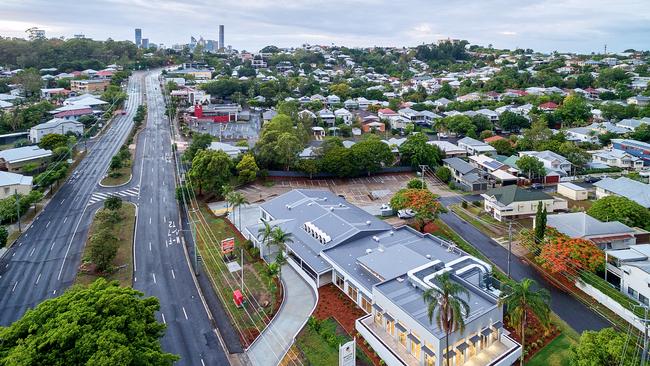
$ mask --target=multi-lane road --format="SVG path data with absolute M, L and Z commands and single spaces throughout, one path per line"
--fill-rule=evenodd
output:
M 93 213 L 100 207 L 105 197 L 112 194 L 134 203 L 138 206 L 134 254 L 134 274 L 133 287 L 160 300 L 161 308 L 157 318 L 168 326 L 162 341 L 163 350 L 182 356 L 179 365 L 227 365 L 229 362 L 197 287 L 182 239 L 184 234 L 179 227 L 179 211 L 175 196 L 175 168 L 171 147 L 171 130 L 164 113 L 165 107 L 156 72 L 134 74 L 129 81 L 126 108 L 127 114 L 116 119 L 106 132 L 91 148 L 86 158 L 82 161 L 72 179 L 65 183 L 48 205 L 0 263 L 0 324 L 7 325 L 19 318 L 28 309 L 48 298 L 61 293 L 74 281 Z M 98 187 L 98 183 L 105 173 L 111 158 L 125 139 L 132 126 L 132 120 L 138 105 L 144 101 L 149 109 L 145 128 L 138 134 L 133 176 L 129 183 L 121 187 L 107 188 Z

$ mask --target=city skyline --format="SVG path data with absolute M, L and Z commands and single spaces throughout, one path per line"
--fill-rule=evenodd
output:
M 618 2 L 615 7 L 603 0 L 589 2 L 588 6 L 580 1 L 544 0 L 533 4 L 511 0 L 469 1 L 460 7 L 452 3 L 413 1 L 398 12 L 387 1 L 373 0 L 336 1 L 321 5 L 311 0 L 287 2 L 253 1 L 208 1 L 162 0 L 154 2 L 115 0 L 102 0 L 82 5 L 65 0 L 54 3 L 41 0 L 5 0 L 3 13 L 0 17 L 0 35 L 10 37 L 26 37 L 25 30 L 32 27 L 44 28 L 48 37 L 71 37 L 78 32 L 95 39 L 133 40 L 133 28 L 141 28 L 154 43 L 186 43 L 191 35 L 202 36 L 206 39 L 218 39 L 219 24 L 223 24 L 230 30 L 226 46 L 254 51 L 271 44 L 281 47 L 294 47 L 306 43 L 326 45 L 333 43 L 352 47 L 381 46 L 413 46 L 446 38 L 467 39 L 471 44 L 492 45 L 498 48 L 531 48 L 545 52 L 553 51 L 590 53 L 603 51 L 605 43 L 612 52 L 620 52 L 629 48 L 647 48 L 647 40 L 650 35 L 650 9 L 644 1 L 630 0 Z M 205 9 L 214 7 L 221 9 L 217 16 Z M 101 19 L 92 16 L 101 12 Z

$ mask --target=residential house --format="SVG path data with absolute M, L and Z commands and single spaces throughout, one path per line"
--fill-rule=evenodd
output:
M 16 194 L 26 195 L 30 193 L 32 189 L 32 184 L 33 178 L 30 176 L 26 176 L 19 174 L 1 171 L 0 172 L 0 199 L 4 199 Z
M 468 155 L 476 155 L 483 154 L 492 156 L 496 156 L 496 149 L 490 145 L 469 137 L 465 137 L 457 141 L 458 146 L 466 151 Z
M 446 98 L 441 98 L 437 99 L 433 102 L 436 107 L 441 107 L 445 108 L 448 104 L 452 102 L 452 101 Z
M 293 190 L 260 205 L 260 222 L 245 227 L 244 234 L 262 253 L 264 259 L 275 257 L 258 238 L 257 232 L 264 222 L 291 234 L 293 240 L 286 244 L 287 263 L 315 288 L 331 283 L 367 314 L 355 321 L 355 328 L 386 365 L 421 365 L 442 366 L 448 359 L 458 365 L 477 363 L 498 366 L 511 365 L 521 354 L 521 347 L 503 332 L 503 310 L 499 303 L 497 292 L 491 289 L 491 266 L 467 254 L 446 241 L 428 234 L 422 234 L 407 226 L 393 227 L 353 205 L 329 191 L 313 190 Z M 445 346 L 445 334 L 434 322 L 430 322 L 426 314 L 426 305 L 422 297 L 423 292 L 436 286 L 436 277 L 443 273 L 448 273 L 452 281 L 467 290 L 470 311 L 466 314 L 465 327 L 451 333 L 448 339 L 449 349 Z
M 575 183 L 567 182 L 562 182 L 557 184 L 557 193 L 572 200 L 579 201 L 587 200 L 591 192 L 595 193 L 595 188 L 590 188 L 590 186 L 586 186 Z
M 341 108 L 334 111 L 335 118 L 338 119 L 340 118 L 346 125 L 351 125 L 352 123 L 353 116 L 351 112 L 344 108 Z
M 0 151 L 0 170 L 11 172 L 20 172 L 25 165 L 30 164 L 34 164 L 37 169 L 45 166 L 52 156 L 52 151 L 40 148 L 34 145 L 35 146 L 27 146 Z
M 106 79 L 82 79 L 80 80 L 74 79 L 70 81 L 70 90 L 77 93 L 101 93 L 105 91 L 110 84 L 110 80 Z
M 541 104 L 537 107 L 542 111 L 548 112 L 555 111 L 558 107 L 558 105 L 556 103 L 552 102 L 548 102 Z
M 605 150 L 597 151 L 592 154 L 592 161 L 595 163 L 601 163 L 611 167 L 616 167 L 626 169 L 641 170 L 644 166 L 644 160 L 623 150 L 613 149 L 609 150 Z
M 91 107 L 83 105 L 65 105 L 60 107 L 49 112 L 54 118 L 59 119 L 71 120 L 76 121 L 82 116 L 88 115 L 92 115 L 95 113 Z
M 383 119 L 390 120 L 390 119 L 398 116 L 398 113 L 388 108 L 384 108 L 378 110 L 377 114 L 380 119 Z
M 547 216 L 546 226 L 555 228 L 561 233 L 575 239 L 583 239 L 592 241 L 603 250 L 616 249 L 624 249 L 636 244 L 636 236 L 637 231 L 618 221 L 603 222 L 583 212 L 573 212 L 569 213 L 563 213 Z
M 645 106 L 649 104 L 650 102 L 650 97 L 645 96 L 641 95 L 637 95 L 629 98 L 625 101 L 630 105 Z
M 519 156 L 532 156 L 536 158 L 543 163 L 545 168 L 550 170 L 557 171 L 564 175 L 568 175 L 571 173 L 572 165 L 570 161 L 564 157 L 558 154 L 548 150 L 542 151 L 523 151 L 519 152 Z
M 327 96 L 327 103 L 328 105 L 337 104 L 341 103 L 341 98 L 336 95 L 331 95 Z
M 606 279 L 622 293 L 646 306 L 650 306 L 650 286 L 647 285 L 650 283 L 650 244 L 640 244 L 631 246 L 625 249 L 614 249 L 605 251 L 606 263 Z M 643 329 L 643 321 L 637 328 Z
M 566 200 L 552 196 L 539 190 L 531 190 L 520 188 L 515 185 L 510 185 L 492 189 L 480 195 L 484 198 L 484 210 L 490 214 L 498 221 L 505 221 L 509 219 L 514 219 L 535 216 L 539 202 L 545 207 L 549 213 L 561 211 L 568 209 L 568 204 Z
M 594 143 L 599 143 L 598 135 L 597 131 L 591 128 L 587 127 L 577 127 L 575 128 L 570 128 L 565 131 L 567 139 L 571 141 L 586 142 L 596 144 Z
M 517 184 L 519 180 L 518 175 L 518 170 L 510 167 L 507 165 L 496 160 L 489 156 L 481 154 L 482 155 L 475 155 L 469 156 L 470 164 L 476 167 L 485 174 L 482 175 L 492 182 L 497 183 L 502 186 L 514 184 Z
M 271 120 L 276 116 L 278 115 L 277 111 L 273 110 L 274 109 L 271 109 L 267 110 L 262 113 L 262 117 L 263 123 L 269 122 Z
M 348 110 L 355 110 L 360 108 L 359 104 L 357 101 L 350 99 L 349 99 L 344 102 L 344 108 Z
M 628 139 L 611 139 L 612 146 L 612 150 L 618 150 L 639 158 L 643 161 L 644 166 L 650 166 L 650 144 L 644 142 Z
M 307 120 L 312 122 L 316 120 L 316 114 L 311 111 L 307 109 L 305 109 L 299 112 L 298 111 L 298 116 L 300 119 Z
M 599 199 L 611 195 L 613 195 L 625 197 L 637 203 L 646 208 L 650 208 L 650 185 L 625 177 L 620 177 L 616 179 L 607 177 L 593 184 L 596 188 L 596 198 Z
M 39 124 L 31 128 L 29 134 L 29 139 L 31 143 L 36 144 L 40 142 L 43 137 L 49 134 L 58 134 L 65 135 L 70 132 L 78 136 L 82 136 L 84 129 L 84 125 L 81 123 L 74 120 L 68 120 L 59 118 L 55 118 L 43 123 Z
M 319 118 L 326 124 L 330 126 L 334 126 L 335 124 L 335 120 L 336 118 L 334 113 L 330 110 L 326 108 L 321 110 L 318 113 Z
M 465 157 L 467 154 L 466 150 L 461 148 L 458 146 L 450 142 L 442 140 L 433 140 L 426 143 L 437 146 L 444 154 L 446 158 L 457 157 Z
M 643 117 L 645 118 L 635 119 L 624 119 L 615 124 L 617 125 L 616 126 L 627 129 L 629 131 L 633 131 L 641 125 L 644 124 L 650 124 L 650 117 Z
M 230 158 L 235 158 L 241 154 L 246 152 L 250 149 L 245 146 L 238 146 L 220 142 L 212 141 L 208 148 L 210 150 L 218 151 L 222 151 L 226 153 Z
M 456 157 L 443 159 L 443 163 L 451 172 L 452 178 L 455 183 L 455 185 L 465 191 L 473 192 L 486 190 L 488 187 L 488 181 L 482 177 L 482 175 L 478 169 L 461 159 Z

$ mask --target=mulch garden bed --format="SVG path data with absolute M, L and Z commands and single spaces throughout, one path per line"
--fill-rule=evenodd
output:
M 561 330 L 556 326 L 551 324 L 547 330 L 531 312 L 527 312 L 526 335 L 526 347 L 527 353 L 524 359 L 524 364 L 531 359 L 534 355 L 545 347 L 549 343 L 561 334 Z M 520 329 L 515 329 L 510 326 L 508 317 L 504 317 L 505 328 L 510 332 L 510 336 L 519 343 L 521 343 Z
M 332 283 L 319 288 L 319 300 L 313 316 L 320 320 L 324 320 L 328 318 L 334 318 L 349 335 L 356 337 L 357 346 L 370 358 L 375 366 L 379 366 L 381 360 L 378 356 L 365 341 L 361 335 L 355 330 L 355 320 L 367 314 L 361 309 L 348 297 L 335 286 Z

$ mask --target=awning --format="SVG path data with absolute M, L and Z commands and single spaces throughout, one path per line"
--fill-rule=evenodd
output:
M 503 328 L 503 324 L 502 321 L 498 321 L 496 322 L 492 325 L 494 329 L 499 329 Z
M 385 312 L 384 316 L 388 322 L 393 322 L 395 320 L 390 314 L 386 313 Z
M 378 312 L 383 313 L 383 309 L 378 305 L 377 304 L 373 304 L 372 307 Z
M 429 356 L 434 357 L 435 355 L 434 351 L 429 348 L 426 345 L 422 347 L 422 351 Z
M 456 348 L 461 352 L 465 351 L 469 346 L 466 342 L 462 342 L 464 343 L 459 344 Z
M 450 350 L 450 351 L 444 354 L 444 358 L 450 358 L 455 356 L 456 354 L 457 353 L 453 350 Z
M 408 337 L 411 341 L 412 342 L 418 344 L 420 344 L 420 342 L 418 338 L 412 334 L 409 334 Z
M 616 240 L 625 240 L 630 238 L 634 236 L 630 234 L 623 234 L 621 235 L 617 235 L 604 237 L 594 238 L 590 238 L 588 239 L 597 244 L 600 243 L 607 243 Z
M 475 344 L 480 340 L 480 336 L 479 335 L 475 335 L 471 337 L 470 336 L 469 341 L 474 344 Z
M 396 328 L 402 332 L 406 332 L 407 329 L 398 322 L 398 324 L 397 322 L 395 326 L 397 327 Z
M 483 330 L 482 329 L 481 334 L 484 336 L 488 336 L 494 331 L 490 328 L 487 328 Z

